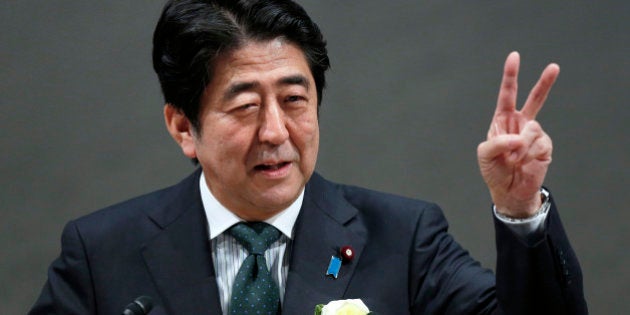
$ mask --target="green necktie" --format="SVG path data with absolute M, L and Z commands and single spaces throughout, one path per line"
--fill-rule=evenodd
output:
M 229 306 L 231 315 L 259 314 L 272 315 L 276 315 L 280 313 L 280 306 L 279 291 L 276 284 L 273 280 L 270 272 L 267 267 L 266 260 L 264 254 L 268 247 L 280 237 L 280 232 L 272 226 L 263 222 L 253 222 L 249 223 L 239 223 L 233 226 L 229 229 L 229 233 L 250 253 L 243 262 L 236 276 L 232 289 L 231 301 Z

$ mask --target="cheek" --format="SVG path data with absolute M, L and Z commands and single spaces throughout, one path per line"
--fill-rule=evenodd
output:
M 250 143 L 248 134 L 246 128 L 239 128 L 233 124 L 222 124 L 215 121 L 212 128 L 208 128 L 204 129 L 203 138 L 197 144 L 198 150 L 202 150 L 205 159 L 216 165 L 226 165 L 241 161 L 249 148 Z
M 251 138 L 246 133 L 242 132 L 238 132 L 234 132 L 229 134 L 223 135 L 223 137 L 218 139 L 217 140 L 213 148 L 222 161 L 228 163 L 233 163 L 242 162 L 245 158 L 250 150 Z
M 300 120 L 296 120 L 293 126 L 294 136 L 293 140 L 295 144 L 299 149 L 302 160 L 310 164 L 315 162 L 318 150 L 319 142 L 319 129 L 317 117 L 315 116 L 306 117 Z
M 295 139 L 293 141 L 297 142 L 301 145 L 310 146 L 318 144 L 319 136 L 319 129 L 317 117 L 316 115 L 309 115 L 311 114 L 298 117 L 294 120 L 288 126 Z M 305 149 L 311 149 L 309 148 L 302 148 Z

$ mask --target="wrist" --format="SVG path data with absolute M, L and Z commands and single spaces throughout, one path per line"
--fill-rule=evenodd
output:
M 510 211 L 513 209 L 506 208 L 502 208 L 496 205 L 494 207 L 495 214 L 500 218 L 507 221 L 514 222 L 521 222 L 529 220 L 537 217 L 548 211 L 549 207 L 549 193 L 545 188 L 541 188 L 539 193 L 540 197 L 538 200 L 537 198 L 534 206 L 525 206 L 526 209 L 534 209 L 529 211 Z

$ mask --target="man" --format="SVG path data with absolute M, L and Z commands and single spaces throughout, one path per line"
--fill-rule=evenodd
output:
M 61 256 L 50 266 L 48 281 L 30 314 L 119 314 L 125 305 L 139 295 L 152 296 L 155 306 L 150 314 L 245 314 L 247 306 L 267 314 L 311 314 L 316 305 L 340 299 L 361 299 L 374 313 L 387 314 L 586 314 L 580 267 L 563 230 L 550 194 L 541 188 L 551 157 L 552 143 L 535 119 L 560 69 L 554 64 L 547 66 L 520 112 L 515 106 L 519 55 L 513 52 L 507 58 L 496 111 L 486 140 L 478 146 L 479 165 L 494 202 L 498 257 L 496 276 L 473 260 L 448 234 L 446 221 L 437 205 L 330 182 L 314 172 L 319 142 L 318 111 L 329 63 L 322 34 L 300 6 L 288 1 L 236 1 L 184 0 L 168 2 L 155 30 L 153 60 L 165 98 L 164 114 L 167 128 L 186 156 L 200 164 L 200 169 L 175 186 L 115 205 L 69 223 L 63 232 Z M 250 237 L 265 245 L 259 248 L 244 240 Z M 265 287 L 256 292 L 258 281 L 265 281 Z

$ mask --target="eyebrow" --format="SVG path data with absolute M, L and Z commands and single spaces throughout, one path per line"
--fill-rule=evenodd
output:
M 229 86 L 229 87 L 223 96 L 223 100 L 228 100 L 232 99 L 242 92 L 251 90 L 256 88 L 261 84 L 255 80 L 250 82 L 237 82 Z M 306 77 L 302 75 L 298 74 L 283 77 L 274 84 L 275 86 L 294 85 L 299 85 L 304 87 L 308 91 L 310 87 L 310 83 Z
M 239 94 L 245 91 L 251 90 L 259 86 L 259 83 L 254 81 L 255 82 L 238 82 L 231 85 L 229 87 L 225 93 L 224 92 L 223 99 L 226 100 L 230 100 L 237 96 Z
M 297 75 L 293 75 L 281 78 L 276 84 L 277 85 L 299 85 L 304 87 L 308 92 L 310 85 L 310 84 L 308 80 L 305 76 L 298 74 Z

